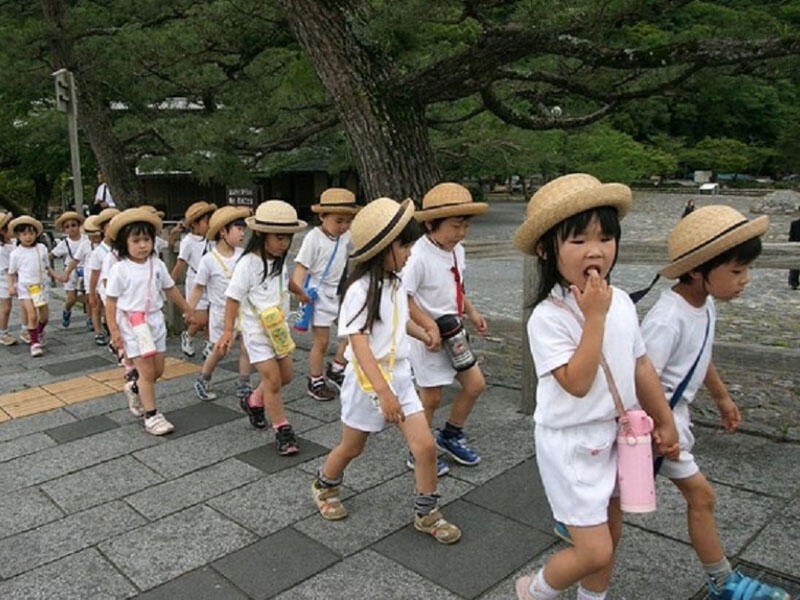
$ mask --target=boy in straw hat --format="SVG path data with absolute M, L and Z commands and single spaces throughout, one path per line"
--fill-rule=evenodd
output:
M 9 230 L 17 237 L 19 246 L 10 253 L 8 271 L 8 290 L 10 296 L 17 295 L 27 317 L 28 335 L 30 339 L 30 353 L 32 357 L 42 356 L 45 343 L 44 330 L 49 318 L 48 304 L 49 300 L 49 287 L 46 275 L 56 276 L 55 271 L 50 267 L 45 246 L 37 241 L 43 230 L 41 222 L 32 217 L 25 215 L 11 220 L 8 224 Z
M 8 326 L 11 310 L 11 298 L 9 292 L 7 271 L 11 252 L 14 250 L 13 237 L 8 227 L 9 222 L 14 218 L 11 212 L 0 212 L 0 344 L 8 347 L 17 343 L 17 339 L 8 333 Z M 26 320 L 23 312 L 22 321 Z
M 318 401 L 332 400 L 336 393 L 327 385 L 326 381 L 339 390 L 344 377 L 346 339 L 340 340 L 333 361 L 327 365 L 327 369 L 323 375 L 324 360 L 330 340 L 330 328 L 337 319 L 339 307 L 338 287 L 346 266 L 350 243 L 349 228 L 354 216 L 358 211 L 355 196 L 350 190 L 341 188 L 329 188 L 321 193 L 320 202 L 311 206 L 311 211 L 319 215 L 320 225 L 307 233 L 296 256 L 293 282 L 304 291 L 299 300 L 304 303 L 313 303 L 311 326 L 313 334 L 313 341 L 309 356 L 309 374 L 307 386 L 307 394 Z M 311 290 L 315 292 L 315 298 L 308 297 Z M 299 329 L 297 322 L 294 329 Z
M 408 338 L 413 335 L 431 345 L 432 336 L 409 318 L 407 296 L 398 273 L 407 261 L 411 246 L 417 235 L 417 227 L 413 220 L 414 207 L 410 198 L 400 203 L 388 198 L 380 198 L 371 202 L 356 215 L 352 228 L 354 247 L 351 257 L 353 272 L 348 277 L 340 310 L 339 335 L 350 338 L 347 352 L 349 360 L 341 392 L 342 437 L 338 445 L 330 452 L 312 484 L 312 496 L 322 517 L 329 520 L 343 519 L 348 514 L 340 499 L 340 489 L 345 469 L 363 451 L 370 433 L 381 431 L 387 423 L 397 424 L 416 460 L 414 506 L 414 528 L 431 535 L 440 543 L 453 544 L 461 538 L 460 528 L 445 519 L 440 511 L 434 442 L 419 398 L 414 388 L 408 356 Z
M 708 578 L 709 596 L 715 600 L 739 598 L 758 600 L 788 600 L 788 594 L 781 589 L 755 581 L 732 568 L 724 553 L 715 522 L 713 488 L 699 468 L 692 453 L 694 441 L 689 407 L 701 385 L 705 384 L 718 409 L 725 429 L 734 432 L 741 422 L 740 411 L 730 396 L 713 363 L 712 354 L 716 316 L 714 300 L 727 301 L 738 297 L 749 282 L 749 266 L 761 253 L 761 237 L 768 229 L 768 218 L 763 216 L 751 221 L 734 209 L 724 205 L 712 205 L 697 209 L 682 219 L 668 235 L 669 264 L 661 270 L 661 276 L 679 280 L 672 288 L 665 290 L 643 320 L 642 331 L 648 354 L 659 374 L 661 383 L 671 401 L 680 442 L 680 456 L 675 460 L 665 459 L 658 472 L 673 481 L 687 501 L 689 538 Z
M 467 442 L 464 426 L 478 398 L 485 388 L 485 380 L 480 367 L 473 359 L 456 368 L 444 348 L 439 325 L 449 318 L 460 326 L 464 316 L 470 320 L 479 334 L 485 333 L 488 327 L 485 319 L 468 298 L 464 288 L 465 252 L 462 242 L 466 237 L 472 216 L 484 214 L 488 209 L 488 204 L 474 202 L 467 188 L 455 183 L 439 183 L 423 196 L 422 209 L 415 213 L 415 218 L 424 225 L 425 233 L 414 245 L 410 258 L 403 271 L 403 282 L 409 294 L 409 308 L 412 319 L 422 325 L 435 339 L 433 350 L 417 340 L 412 340 L 410 358 L 428 423 L 432 423 L 435 412 L 442 400 L 442 387 L 458 381 L 461 387 L 453 401 L 444 427 L 436 430 L 435 440 L 438 448 L 460 464 L 473 467 L 480 462 L 480 456 Z M 440 476 L 450 471 L 447 463 L 439 459 L 438 472 Z M 409 468 L 414 468 L 413 458 L 410 454 L 406 462 Z
M 177 224 L 170 234 L 170 245 L 173 241 L 173 234 L 189 227 L 190 232 L 181 239 L 178 257 L 172 270 L 171 275 L 177 282 L 188 267 L 185 279 L 185 291 L 187 298 L 191 293 L 200 261 L 209 248 L 209 243 L 206 237 L 210 217 L 218 206 L 204 201 L 200 201 L 192 204 L 186 209 L 183 221 Z M 209 305 L 207 295 L 203 294 L 197 304 L 194 319 L 189 325 L 187 329 L 181 333 L 181 350 L 187 356 L 192 357 L 195 353 L 193 341 L 193 336 L 207 325 Z M 210 351 L 210 347 L 207 343 L 204 353 L 204 358 Z
M 105 260 L 111 252 L 111 240 L 106 237 L 106 231 L 108 224 L 120 211 L 115 208 L 105 208 L 97 215 L 92 215 L 92 225 L 99 230 L 100 243 L 94 248 L 85 263 L 85 277 L 88 277 L 88 293 L 92 307 L 92 318 L 94 330 L 94 340 L 97 345 L 104 346 L 109 342 L 104 327 L 105 276 L 101 277 Z
M 56 228 L 61 230 L 66 234 L 49 253 L 50 258 L 64 259 L 64 272 L 55 278 L 64 285 L 66 296 L 61 322 L 62 328 L 68 328 L 71 322 L 72 308 L 76 302 L 79 294 L 84 295 L 84 282 L 83 278 L 85 261 L 91 252 L 91 247 L 88 237 L 81 232 L 81 226 L 84 221 L 83 216 L 73 211 L 67 211 L 58 217 L 55 223 Z

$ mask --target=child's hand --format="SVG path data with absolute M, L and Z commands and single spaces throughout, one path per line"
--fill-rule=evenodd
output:
M 470 321 L 471 321 L 475 328 L 477 333 L 483 335 L 488 329 L 488 324 L 485 318 L 478 311 L 474 311 L 469 317 Z
M 214 351 L 224 356 L 227 352 L 231 349 L 233 341 L 233 334 L 230 332 L 224 331 L 216 343 L 214 347 Z
M 441 348 L 441 336 L 438 327 L 433 327 L 429 329 L 425 329 L 425 331 L 428 336 L 429 341 L 426 344 L 426 350 L 433 352 L 438 352 Z
M 732 432 L 736 430 L 741 423 L 742 419 L 738 407 L 730 397 L 727 394 L 726 396 L 716 401 L 717 407 L 719 411 L 722 424 L 728 432 Z
M 680 450 L 678 434 L 673 422 L 657 424 L 653 433 L 653 439 L 655 443 L 657 453 L 666 457 L 672 460 L 677 460 L 679 456 Z
M 398 424 L 405 421 L 405 417 L 397 397 L 392 389 L 388 387 L 387 391 L 379 395 L 381 409 L 384 419 L 388 422 Z
M 191 324 L 194 322 L 194 315 L 195 311 L 193 308 L 189 308 L 184 312 L 182 316 L 186 323 Z
M 302 289 L 298 297 L 299 301 L 304 304 L 313 304 L 314 302 L 314 298 L 307 293 L 305 289 Z
M 589 269 L 585 287 L 582 292 L 574 283 L 570 288 L 576 299 L 576 301 L 584 316 L 587 320 L 592 317 L 597 317 L 604 318 L 610 307 L 612 296 L 612 290 L 605 279 L 602 278 L 596 269 Z
M 118 356 L 122 356 L 124 352 L 124 344 L 123 339 L 118 329 L 116 332 L 112 332 L 110 342 L 113 346 Z
M 17 296 L 17 289 L 15 285 L 11 285 L 9 288 L 9 295 L 12 296 Z

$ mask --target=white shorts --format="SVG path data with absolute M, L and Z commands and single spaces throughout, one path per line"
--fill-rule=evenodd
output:
M 248 311 L 243 311 L 242 322 L 242 338 L 250 360 L 250 364 L 254 364 L 271 359 L 283 358 L 283 356 L 277 356 L 269 338 L 255 315 Z
M 203 292 L 200 298 L 197 303 L 195 310 L 205 311 L 208 310 L 210 305 L 208 297 L 206 288 L 203 288 Z M 194 285 L 193 281 L 191 288 L 187 283 L 185 286 L 185 297 L 187 300 L 190 296 Z
M 20 283 L 18 282 L 16 286 L 17 292 L 17 296 L 19 300 L 31 299 L 27 284 Z M 50 302 L 49 291 L 49 286 L 46 281 L 42 286 L 45 300 L 48 304 Z
M 352 363 L 348 363 L 340 394 L 341 406 L 341 419 L 344 424 L 357 430 L 367 432 L 380 432 L 386 424 L 380 407 L 375 405 L 369 395 L 362 390 L 353 371 Z M 409 361 L 400 358 L 395 365 L 391 384 L 397 396 L 404 414 L 406 417 L 424 410 L 413 383 Z
M 450 385 L 454 382 L 457 374 L 450 361 L 449 357 L 444 349 L 434 352 L 429 351 L 422 342 L 414 338 L 410 338 L 410 360 L 413 370 L 415 380 L 420 387 L 437 387 Z
M 7 272 L 0 272 L 0 299 L 5 299 L 10 298 L 8 283 Z
M 138 339 L 131 326 L 127 316 L 123 311 L 117 310 L 117 323 L 123 340 L 125 353 L 128 358 L 134 358 L 140 356 L 141 352 L 139 348 Z M 158 311 L 148 313 L 147 319 L 157 352 L 166 352 L 166 343 L 167 331 L 163 312 Z
M 658 474 L 673 479 L 685 479 L 694 475 L 700 470 L 695 461 L 692 451 L 695 442 L 695 438 L 692 432 L 692 425 L 689 406 L 685 400 L 679 400 L 673 411 L 674 419 L 679 438 L 680 452 L 678 460 L 664 459 Z
M 218 341 L 222 334 L 224 329 L 224 308 L 217 308 L 213 305 L 209 305 L 209 311 L 208 330 L 209 334 L 208 338 L 210 342 L 215 343 Z M 237 318 L 234 325 L 234 332 L 237 337 L 240 330 L 240 320 Z
M 570 526 L 595 526 L 607 522 L 609 502 L 615 491 L 617 479 L 617 454 L 615 442 L 618 426 L 615 420 L 560 429 L 556 429 L 536 424 L 535 429 L 535 447 L 537 463 L 542 481 L 554 518 Z
M 79 268 L 82 274 L 84 270 L 83 266 L 79 266 L 71 272 L 67 282 L 64 283 L 64 289 L 67 291 L 74 291 L 83 292 L 85 289 L 83 277 L 78 274 Z
M 318 327 L 331 327 L 338 317 L 339 305 L 339 296 L 335 294 L 329 295 L 325 292 L 320 292 L 314 303 L 313 320 L 312 325 Z

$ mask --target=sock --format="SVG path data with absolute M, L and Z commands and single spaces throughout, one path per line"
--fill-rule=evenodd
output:
M 312 375 L 310 375 L 310 379 L 312 386 L 317 383 L 322 382 L 324 382 L 324 377 L 321 375 L 316 376 Z
M 8 329 L 0 329 L 0 336 L 8 335 Z
M 317 480 L 321 487 L 327 488 L 334 487 L 341 485 L 343 478 L 341 475 L 338 479 L 334 479 L 327 477 L 323 472 L 321 467 L 317 472 Z
M 211 375 L 207 375 L 201 371 L 201 372 L 198 378 L 199 380 L 203 380 L 205 383 L 209 383 L 211 379 Z
M 438 503 L 440 497 L 438 493 L 423 493 L 415 492 L 414 497 L 414 507 L 415 511 L 419 516 L 423 516 L 427 515 L 438 507 Z
M 40 322 L 39 322 L 37 326 L 37 330 L 40 335 L 44 330 L 46 325 L 47 324 Z
M 551 587 L 546 581 L 544 575 L 544 567 L 538 571 L 536 575 L 532 580 L 529 590 L 529 593 L 537 600 L 555 600 L 563 590 L 557 590 Z
M 605 600 L 607 591 L 597 592 L 591 591 L 586 589 L 581 585 L 579 585 L 576 596 L 577 600 Z
M 258 389 L 254 389 L 248 398 L 247 402 L 248 406 L 255 408 L 258 407 L 263 407 L 263 398 L 260 393 Z
M 331 364 L 331 369 L 333 373 L 338 373 L 343 371 L 346 365 L 346 363 L 340 363 L 339 361 L 334 359 Z
M 272 425 L 273 429 L 276 431 L 282 427 L 287 426 L 291 426 L 286 418 L 283 419 L 277 422 Z
M 443 437 L 449 438 L 460 437 L 463 433 L 463 427 L 454 425 L 449 420 L 445 422 L 445 426 L 442 432 Z
M 145 419 L 150 418 L 156 415 L 157 414 L 157 410 L 153 409 L 155 410 L 145 411 L 144 413 L 144 417 Z
M 723 587 L 727 578 L 732 573 L 732 568 L 727 558 L 723 556 L 721 560 L 715 563 L 703 563 L 703 568 L 707 575 L 714 583 L 716 587 Z
M 249 375 L 239 375 L 237 380 L 237 384 L 242 385 L 249 385 L 249 379 L 250 381 Z
M 39 342 L 39 332 L 38 328 L 31 328 L 27 330 L 30 338 L 30 343 L 33 344 L 38 344 Z

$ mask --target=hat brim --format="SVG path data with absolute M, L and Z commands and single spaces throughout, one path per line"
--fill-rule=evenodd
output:
M 1 229 L 7 226 L 13 218 L 13 214 L 10 212 L 5 212 L 1 218 L 0 216 L 0 229 Z
M 220 211 L 225 211 L 223 217 L 218 220 L 212 215 L 212 222 L 209 223 L 209 227 L 205 237 L 209 240 L 214 240 L 221 229 L 234 221 L 246 219 L 250 214 L 249 208 L 224 207 L 214 215 L 218 215 Z
M 708 261 L 743 242 L 762 235 L 766 232 L 769 226 L 769 218 L 765 215 L 744 223 L 740 226 L 735 228 L 709 242 L 705 243 L 664 267 L 659 273 L 664 277 L 670 279 L 677 278 L 702 265 Z
M 137 222 L 143 222 L 152 224 L 155 228 L 156 234 L 160 233 L 163 225 L 161 219 L 154 213 L 146 210 L 136 209 L 130 209 L 120 213 L 112 219 L 106 230 L 106 236 L 112 241 L 116 240 L 119 233 L 126 225 Z
M 95 220 L 98 226 L 101 227 L 105 224 L 110 221 L 116 216 L 122 212 L 116 208 L 107 208 L 102 210 L 99 214 L 95 216 Z
M 34 218 L 27 215 L 23 215 L 8 222 L 9 231 L 15 232 L 15 229 L 23 225 L 28 225 L 33 226 L 37 233 L 37 236 L 43 234 L 43 226 L 41 222 Z
M 557 201 L 533 208 L 526 216 L 525 220 L 514 234 L 513 243 L 518 250 L 526 254 L 535 255 L 538 242 L 544 234 L 563 220 L 587 210 L 604 206 L 610 206 L 617 210 L 619 219 L 623 218 L 630 208 L 632 201 L 632 193 L 628 186 L 617 183 L 607 183 L 588 189 L 580 189 L 572 194 L 568 194 Z
M 476 202 L 466 202 L 464 203 L 456 203 L 424 209 L 417 210 L 414 215 L 415 219 L 420 222 L 428 221 L 441 218 L 475 216 L 483 214 L 487 212 L 489 208 L 488 203 Z
M 315 204 L 310 207 L 311 211 L 318 214 L 320 213 L 331 214 L 349 214 L 354 215 L 362 208 L 352 203 L 330 204 L 323 204 Z
M 56 219 L 55 224 L 56 228 L 61 229 L 64 223 L 70 220 L 75 220 L 82 224 L 85 220 L 83 216 L 76 212 L 73 211 L 69 211 L 64 213 Z
M 245 219 L 247 225 L 251 230 L 268 233 L 288 234 L 298 232 L 307 228 L 307 222 L 299 219 L 292 223 L 281 223 L 273 222 L 271 223 L 259 222 L 255 216 L 250 216 Z
M 184 217 L 183 222 L 184 226 L 189 227 L 193 223 L 206 214 L 214 212 L 217 208 L 216 204 L 208 203 L 204 206 L 198 207 Z
M 414 205 L 412 199 L 407 199 L 400 203 L 396 212 L 383 228 L 374 235 L 367 243 L 353 251 L 350 255 L 350 260 L 354 263 L 359 263 L 364 262 L 377 255 L 393 241 L 407 225 L 414 215 Z

